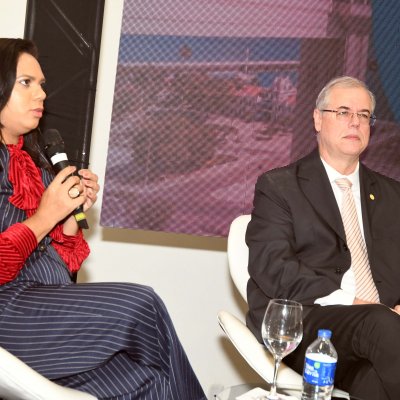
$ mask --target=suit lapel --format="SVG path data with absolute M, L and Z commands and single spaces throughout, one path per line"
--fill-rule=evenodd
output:
M 360 163 L 360 187 L 361 203 L 363 223 L 364 235 L 367 247 L 369 247 L 372 241 L 371 234 L 371 227 L 370 229 L 371 218 L 374 212 L 376 200 L 380 196 L 377 192 L 377 188 L 374 177 L 370 174 L 365 166 Z
M 298 162 L 298 167 L 297 174 L 299 185 L 304 194 L 319 216 L 344 240 L 346 240 L 344 229 L 339 209 L 330 183 L 325 169 L 320 158 L 318 151 L 315 151 L 307 157 Z

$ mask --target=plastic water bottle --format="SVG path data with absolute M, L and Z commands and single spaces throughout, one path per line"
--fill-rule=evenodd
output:
M 331 400 L 332 392 L 334 385 L 334 377 L 337 360 L 337 353 L 330 340 L 332 334 L 331 330 L 321 329 L 318 332 L 318 338 L 307 348 L 305 358 L 303 373 L 303 388 L 301 400 Z

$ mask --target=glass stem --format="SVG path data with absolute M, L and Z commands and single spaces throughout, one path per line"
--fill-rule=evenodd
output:
M 273 380 L 272 383 L 270 391 L 270 397 L 268 398 L 274 399 L 272 398 L 277 398 L 276 394 L 277 378 L 278 371 L 282 358 L 278 357 L 275 357 L 274 370 Z

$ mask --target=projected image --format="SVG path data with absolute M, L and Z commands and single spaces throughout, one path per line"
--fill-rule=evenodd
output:
M 369 1 L 349 2 L 359 5 L 352 10 L 338 9 L 332 14 L 331 1 L 306 1 L 295 10 L 284 1 L 277 5 L 268 1 L 253 2 L 245 8 L 242 2 L 210 1 L 208 10 L 196 13 L 201 1 L 171 0 L 160 5 L 155 1 L 134 2 L 125 0 L 120 46 L 101 220 L 103 226 L 186 233 L 200 235 L 225 236 L 234 217 L 251 211 L 255 181 L 262 172 L 284 165 L 308 153 L 315 145 L 312 116 L 315 98 L 322 85 L 333 76 L 348 74 L 367 80 L 371 61 L 372 8 Z M 347 29 L 345 34 L 339 30 L 348 13 L 361 12 L 356 35 Z M 400 134 L 398 127 L 389 114 L 381 126 L 391 138 Z M 388 169 L 392 175 L 398 173 L 397 160 L 383 165 L 374 154 L 369 163 L 381 164 L 376 169 Z M 382 92 L 380 82 L 370 76 L 376 87 Z M 390 138 L 381 136 L 377 141 L 381 142 Z M 225 16 L 221 27 L 221 9 Z M 173 8 L 179 14 L 170 14 Z

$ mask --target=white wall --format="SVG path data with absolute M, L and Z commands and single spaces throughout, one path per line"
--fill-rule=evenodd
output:
M 79 276 L 79 281 L 128 281 L 146 284 L 154 287 L 166 303 L 179 335 L 194 369 L 206 393 L 210 395 L 212 385 L 230 386 L 246 382 L 255 382 L 259 380 L 227 341 L 217 323 L 216 316 L 219 309 L 227 309 L 238 315 L 243 315 L 243 305 L 230 280 L 227 266 L 226 247 L 226 240 L 221 238 L 208 238 L 185 235 L 117 229 L 103 228 L 98 225 L 102 199 L 100 194 L 98 202 L 88 217 L 91 228 L 87 236 L 92 250 L 91 254 Z M 100 176 L 100 182 L 104 182 L 117 59 L 120 29 L 122 17 L 123 0 L 106 0 L 95 111 L 90 158 L 91 168 Z M 0 0 L 0 37 L 23 37 L 26 0 Z

